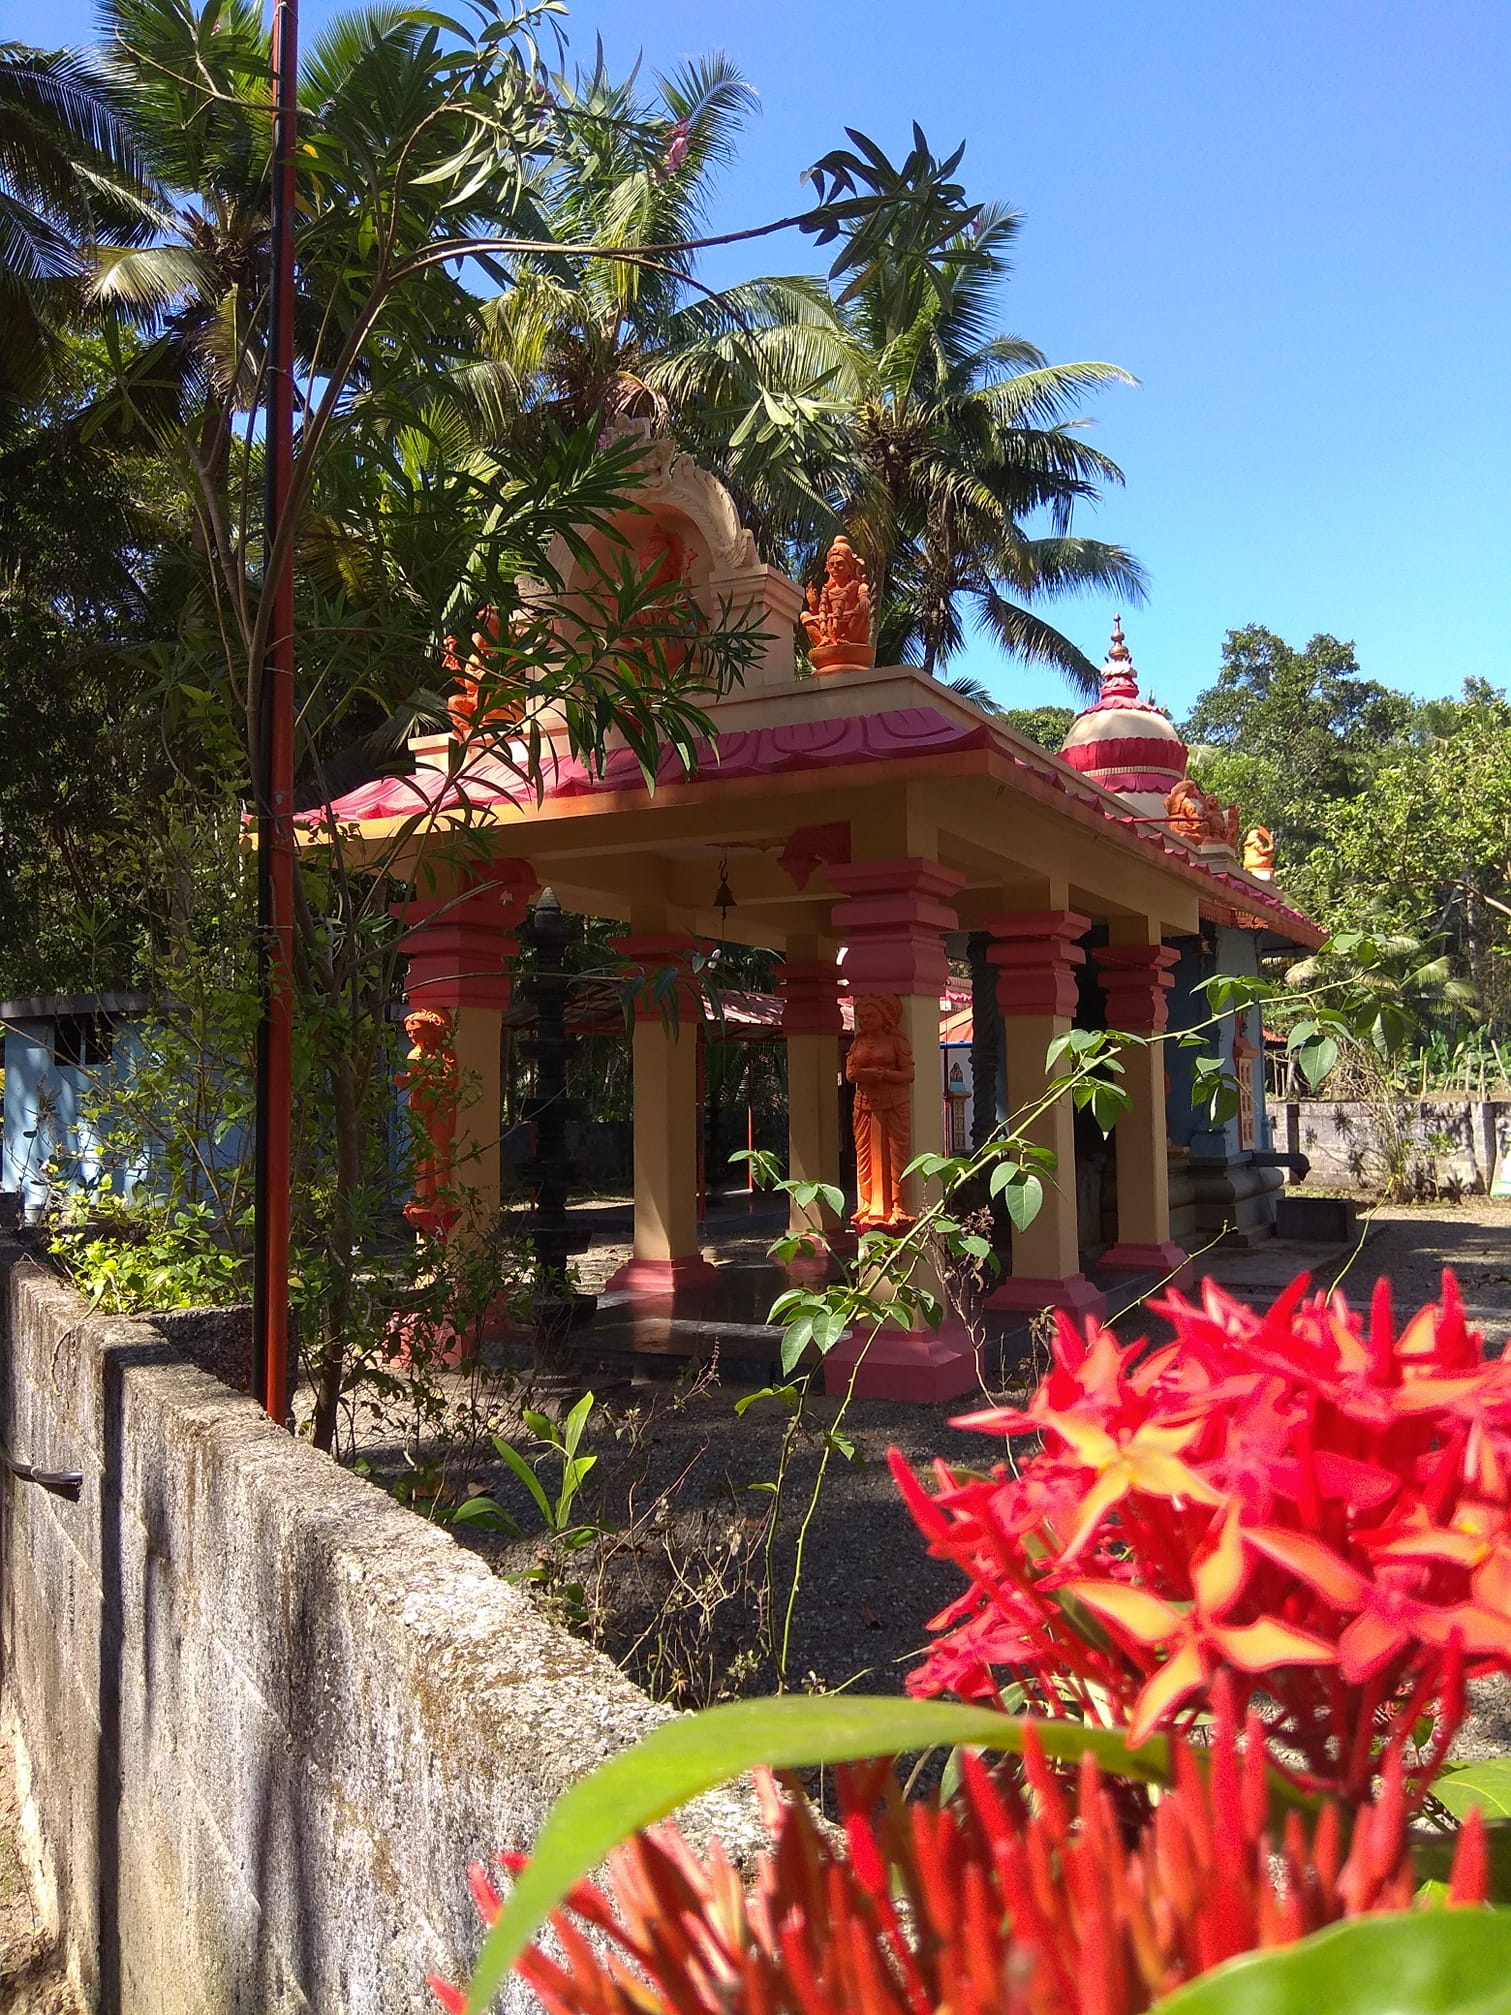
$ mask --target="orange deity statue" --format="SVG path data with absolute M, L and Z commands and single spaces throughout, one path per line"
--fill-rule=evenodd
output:
M 916 1070 L 911 1045 L 901 1031 L 902 1007 L 897 995 L 862 995 L 854 1000 L 855 1031 L 845 1064 L 846 1079 L 855 1087 L 853 1123 L 856 1150 L 858 1206 L 852 1221 L 858 1229 L 897 1229 L 910 1222 L 903 1203 L 902 1171 L 910 1158 L 911 1127 L 910 1096 Z
M 1273 878 L 1276 847 L 1271 832 L 1261 825 L 1255 825 L 1244 834 L 1242 845 L 1242 867 L 1257 878 L 1268 880 Z
M 1239 846 L 1237 806 L 1224 806 L 1214 794 L 1204 792 L 1192 779 L 1184 778 L 1173 787 L 1166 797 L 1166 816 L 1172 831 L 1196 847 L 1224 845 L 1236 852 Z
M 807 611 L 800 617 L 809 642 L 809 657 L 816 673 L 869 668 L 875 665 L 875 647 L 872 637 L 872 610 L 865 563 L 842 534 L 833 541 L 826 558 L 824 585 L 811 584 L 807 591 Z
M 676 591 L 689 588 L 692 559 L 679 536 L 658 520 L 653 520 L 634 554 L 634 565 L 641 578 L 641 589 L 657 598 L 642 605 L 629 626 L 657 639 L 660 659 L 668 675 L 675 675 L 688 660 L 688 644 L 669 632 L 680 623 L 684 605 Z M 653 663 L 646 667 L 647 677 L 653 677 L 658 667 Z
M 490 704 L 482 708 L 482 682 L 490 674 L 490 663 L 497 651 L 499 636 L 499 617 L 497 609 L 490 605 L 479 612 L 470 653 L 463 659 L 460 642 L 454 635 L 446 637 L 442 668 L 454 678 L 455 690 L 447 705 L 454 736 L 465 741 L 482 729 L 506 727 L 518 719 L 518 709 L 511 705 Z
M 417 1229 L 443 1237 L 457 1218 L 458 1210 L 450 1198 L 459 1092 L 459 1073 L 453 1047 L 454 1024 L 452 1015 L 435 1009 L 412 1010 L 403 1023 L 411 1043 L 406 1068 L 399 1076 L 399 1086 L 406 1092 L 415 1124 L 415 1196 L 403 1206 L 405 1218 Z

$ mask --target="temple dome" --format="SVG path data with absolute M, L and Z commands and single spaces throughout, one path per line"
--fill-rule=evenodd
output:
M 1124 799 L 1133 811 L 1145 816 L 1163 818 L 1167 793 L 1187 774 L 1188 750 L 1166 711 L 1140 696 L 1136 673 L 1118 617 L 1114 621 L 1110 650 L 1101 674 L 1100 697 L 1074 719 L 1061 750 L 1062 758 L 1077 772 Z

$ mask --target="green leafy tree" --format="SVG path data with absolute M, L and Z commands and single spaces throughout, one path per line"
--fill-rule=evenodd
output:
M 1028 709 L 1003 709 L 1001 717 L 1008 726 L 1046 750 L 1058 754 L 1076 716 L 1074 708 L 1047 705 Z
M 528 439 L 533 415 L 569 427 L 631 415 L 669 424 L 674 412 L 667 394 L 679 358 L 714 326 L 737 325 L 762 304 L 762 283 L 713 293 L 694 280 L 695 254 L 687 244 L 704 228 L 717 172 L 732 159 L 742 123 L 755 107 L 755 93 L 729 62 L 718 54 L 690 60 L 646 97 L 637 90 L 637 78 L 616 82 L 605 72 L 601 48 L 593 70 L 552 80 L 556 144 L 537 181 L 543 237 L 569 248 L 577 243 L 616 249 L 632 256 L 575 258 L 569 249 L 524 253 L 497 263 L 502 289 L 481 311 L 495 387 L 512 430 Z
M 1511 707 L 1503 693 L 1473 681 L 1461 700 L 1429 702 L 1414 729 L 1375 756 L 1364 791 L 1336 797 L 1320 809 L 1318 843 L 1292 877 L 1298 896 L 1331 923 L 1387 929 L 1444 948 L 1454 973 L 1469 980 L 1493 1035 L 1503 1041 L 1511 1019 Z
M 1192 768 L 1204 787 L 1238 804 L 1244 824 L 1263 824 L 1278 837 L 1283 870 L 1291 868 L 1320 838 L 1329 806 L 1358 795 L 1385 747 L 1408 727 L 1416 710 L 1410 698 L 1360 674 L 1353 646 L 1321 633 L 1299 651 L 1262 625 L 1228 632 L 1219 679 L 1201 694 L 1181 731 L 1192 748 Z
M 987 207 L 945 251 L 913 237 L 899 205 L 886 258 L 830 287 L 809 276 L 762 279 L 711 292 L 697 280 L 691 250 L 667 249 L 697 226 L 715 170 L 728 158 L 751 97 L 745 84 L 721 58 L 706 58 L 659 82 L 659 102 L 646 106 L 600 72 L 555 87 L 567 126 L 541 197 L 557 233 L 635 251 L 637 264 L 531 255 L 518 262 L 512 285 L 484 310 L 503 404 L 580 419 L 631 412 L 669 427 L 726 478 L 768 545 L 804 571 L 842 523 L 861 541 L 881 595 L 880 653 L 942 667 L 959 651 L 970 612 L 1017 658 L 1054 664 L 1082 687 L 1095 683 L 1095 668 L 1030 605 L 1096 586 L 1138 599 L 1143 576 L 1122 548 L 1071 535 L 1072 508 L 1122 479 L 1115 465 L 1084 442 L 1076 409 L 1087 392 L 1129 376 L 1110 364 L 1051 366 L 1031 344 L 992 333 L 992 306 L 1020 220 L 1008 210 Z M 903 183 L 926 166 L 916 144 Z
M 0 993 L 83 992 L 137 984 L 149 949 L 159 879 L 153 866 L 168 817 L 182 814 L 175 764 L 164 738 L 161 711 L 140 657 L 152 637 L 172 635 L 174 584 L 161 556 L 188 531 L 189 515 L 153 460 L 84 422 L 106 379 L 103 348 L 76 342 L 55 364 L 48 398 L 16 408 L 0 458 Z
M 204 791 L 247 786 L 268 659 L 271 604 L 262 583 L 296 554 L 300 762 L 307 803 L 324 804 L 343 760 L 373 760 L 373 739 L 437 715 L 444 640 L 493 609 L 506 642 L 489 664 L 477 719 L 506 708 L 515 734 L 482 738 L 526 794 L 541 787 L 544 714 L 574 755 L 596 768 L 617 733 L 651 773 L 665 745 L 690 756 L 707 723 L 699 704 L 735 681 L 757 645 L 749 629 L 702 608 L 685 585 L 639 577 L 611 529 L 638 485 L 635 440 L 599 441 L 597 419 L 569 433 L 544 414 L 526 453 L 490 437 L 465 367 L 480 338 L 479 308 L 458 272 L 484 269 L 507 288 L 516 263 L 542 254 L 644 271 L 697 248 L 554 239 L 541 203 L 577 108 L 554 106 L 534 34 L 549 6 L 452 23 L 424 9 L 375 8 L 332 21 L 307 55 L 300 83 L 300 288 L 296 365 L 298 418 L 287 509 L 276 529 L 261 523 L 262 455 L 254 415 L 262 379 L 267 311 L 267 96 L 261 21 L 245 0 L 114 0 L 114 79 L 163 193 L 155 242 L 98 260 L 96 298 L 137 323 L 131 341 L 112 334 L 116 384 L 90 411 L 91 424 L 147 445 L 193 525 L 165 554 L 179 590 L 172 632 L 146 637 L 131 661 L 174 750 L 213 751 Z M 387 1013 L 403 948 L 390 908 L 407 881 L 430 815 L 417 812 L 382 859 L 350 860 L 342 830 L 327 816 L 300 855 L 294 914 L 304 1175 L 295 1191 L 303 1349 L 317 1386 L 316 1438 L 329 1447 L 367 1329 L 387 1191 L 381 1135 L 392 1107 L 393 1037 Z M 794 225 L 829 248 L 836 285 L 867 287 L 894 258 L 926 263 L 957 240 L 972 214 L 952 171 L 919 141 L 900 168 L 860 137 L 813 168 L 814 204 L 755 233 Z M 589 598 L 558 605 L 557 540 L 581 558 L 607 549 Z M 460 868 L 480 845 L 463 825 L 451 842 Z M 660 129 L 636 142 L 677 166 Z M 459 765 L 480 751 L 454 742 Z

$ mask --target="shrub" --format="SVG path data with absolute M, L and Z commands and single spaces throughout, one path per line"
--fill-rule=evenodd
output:
M 836 1774 L 842 1832 L 823 1826 L 801 1794 L 781 1797 L 769 1777 L 763 1788 L 772 1838 L 749 1893 L 717 1845 L 701 1860 L 671 1824 L 638 1836 L 612 1858 L 609 1895 L 583 1882 L 552 1920 L 562 1958 L 531 1948 L 518 1969 L 553 2015 L 906 2015 L 935 2010 L 978 2015 L 1135 2015 L 1181 1982 L 1241 1952 L 1287 1943 L 1337 1919 L 1408 1906 L 1414 1890 L 1400 1759 L 1390 1760 L 1379 1801 L 1357 1811 L 1345 1851 L 1339 1807 L 1327 1803 L 1310 1833 L 1293 1809 L 1278 1840 L 1271 1838 L 1264 1728 L 1253 1713 L 1239 1745 L 1230 1686 L 1218 1682 L 1216 1736 L 1207 1755 L 1177 1743 L 1173 1787 L 1130 1839 L 1118 1793 L 1087 1756 L 1073 1798 L 1030 1741 L 1022 1780 L 966 1754 L 958 1797 L 906 1802 L 888 1765 L 851 1766 Z M 1448 1900 L 1484 1900 L 1484 1836 L 1476 1818 L 1461 1833 Z M 478 1863 L 469 1873 L 484 1922 L 496 1919 L 501 1899 Z M 466 1999 L 456 1988 L 431 1981 L 443 2009 L 459 2015 Z
M 894 1454 L 894 1473 L 933 1553 L 956 1561 L 970 1588 L 932 1627 L 939 1633 L 911 1689 L 993 1699 L 1011 1681 L 1038 1712 L 1125 1727 L 1135 1743 L 1157 1729 L 1187 1729 L 1210 1710 L 1215 1675 L 1234 1672 L 1241 1704 L 1261 1698 L 1276 1760 L 1300 1785 L 1361 1803 L 1385 1759 L 1401 1758 L 1409 1801 L 1422 1798 L 1465 1714 L 1465 1679 L 1511 1666 L 1511 1373 L 1467 1327 L 1453 1275 L 1444 1273 L 1442 1297 L 1396 1332 L 1387 1281 L 1379 1282 L 1367 1325 L 1337 1296 L 1309 1295 L 1304 1277 L 1260 1315 L 1208 1284 L 1199 1308 L 1174 1294 L 1162 1305 L 1175 1339 L 1157 1350 L 1059 1320 L 1051 1370 L 1024 1410 L 994 1408 L 959 1423 L 1005 1436 L 1040 1435 L 1039 1452 L 984 1476 L 958 1476 L 939 1463 L 931 1494 Z

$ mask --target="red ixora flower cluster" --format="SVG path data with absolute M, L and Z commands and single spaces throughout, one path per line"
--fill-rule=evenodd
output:
M 1232 1670 L 1246 1697 L 1261 1696 L 1277 1761 L 1305 1785 L 1361 1802 L 1385 1754 L 1404 1755 L 1412 1800 L 1424 1793 L 1465 1713 L 1465 1678 L 1511 1667 L 1511 1366 L 1485 1357 L 1481 1336 L 1467 1328 L 1454 1276 L 1445 1272 L 1441 1297 L 1396 1332 L 1387 1281 L 1378 1283 L 1367 1326 L 1340 1296 L 1311 1295 L 1302 1276 L 1262 1315 L 1207 1285 L 1200 1308 L 1175 1295 L 1155 1306 L 1176 1332 L 1166 1346 L 1122 1345 L 1104 1328 L 1059 1322 L 1052 1369 L 1024 1410 L 992 1409 L 957 1423 L 1002 1435 L 1040 1434 L 1041 1451 L 986 1478 L 957 1477 L 941 1462 L 931 1495 L 894 1452 L 893 1470 L 933 1553 L 956 1561 L 972 1585 L 932 1626 L 941 1633 L 910 1683 L 916 1693 L 989 1698 L 1014 1681 L 1039 1712 L 1125 1727 L 1136 1742 L 1155 1730 L 1186 1727 L 1208 1708 L 1214 1675 Z
M 552 2015 L 1020 2015 L 1137 2015 L 1181 1982 L 1241 1952 L 1290 1942 L 1341 1917 L 1409 1906 L 1414 1887 L 1399 1759 L 1388 1764 L 1379 1802 L 1357 1812 L 1345 1854 L 1338 1806 L 1327 1803 L 1310 1832 L 1293 1810 L 1278 1841 L 1271 1837 L 1264 1732 L 1254 1715 L 1240 1749 L 1230 1688 L 1219 1685 L 1214 1743 L 1201 1755 L 1176 1743 L 1173 1786 L 1130 1842 L 1116 1795 L 1088 1756 L 1073 1795 L 1031 1742 L 1021 1777 L 965 1755 L 960 1794 L 948 1801 L 905 1801 L 887 1763 L 841 1769 L 836 1780 L 844 1837 L 819 1826 L 803 1797 L 782 1798 L 768 1777 L 762 1786 L 773 1843 L 748 1890 L 717 1845 L 701 1860 L 672 1825 L 639 1836 L 611 1859 L 610 1896 L 583 1882 L 552 1921 L 561 1957 L 531 1947 L 517 1967 Z M 1476 1812 L 1459 1835 L 1447 1901 L 1482 1903 L 1487 1887 L 1486 1835 Z M 475 1863 L 469 1874 L 479 1913 L 491 1925 L 501 1904 L 485 1868 Z M 447 2015 L 462 2015 L 465 1995 L 435 1978 L 430 1984 Z

